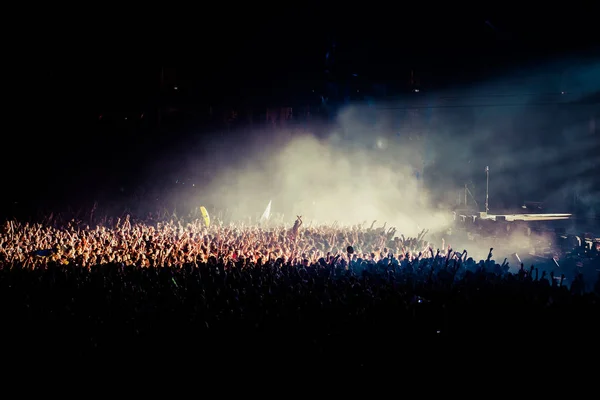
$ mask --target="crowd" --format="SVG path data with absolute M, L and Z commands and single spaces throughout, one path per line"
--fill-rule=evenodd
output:
M 73 219 L 62 224 L 50 218 L 41 223 L 21 223 L 12 219 L 3 225 L 0 240 L 0 310 L 4 327 L 1 334 L 38 354 L 80 357 L 177 358 L 198 354 L 212 363 L 229 363 L 233 358 L 280 365 L 318 359 L 336 360 L 339 365 L 359 367 L 378 362 L 401 347 L 424 340 L 434 343 L 457 337 L 490 338 L 515 338 L 534 335 L 542 337 L 598 334 L 600 281 L 587 286 L 580 273 L 567 285 L 564 274 L 539 270 L 530 265 L 510 266 L 507 260 L 494 262 L 492 248 L 485 260 L 473 260 L 465 249 L 453 249 L 450 243 L 429 243 L 427 230 L 414 237 L 405 237 L 392 228 L 371 224 L 306 226 L 299 215 L 293 224 L 255 225 L 213 223 L 208 228 L 202 219 L 184 221 L 180 219 L 137 221 L 128 216 L 91 225 Z

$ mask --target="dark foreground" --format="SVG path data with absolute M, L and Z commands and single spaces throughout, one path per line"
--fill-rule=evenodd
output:
M 187 266 L 183 268 L 141 268 L 110 265 L 90 269 L 51 265 L 45 270 L 4 269 L 0 273 L 0 308 L 5 356 L 35 359 L 109 361 L 113 362 L 178 361 L 186 360 L 201 368 L 214 368 L 219 365 L 287 367 L 324 362 L 346 368 L 364 367 L 392 359 L 422 354 L 425 344 L 429 350 L 465 342 L 490 346 L 527 342 L 570 343 L 598 337 L 600 308 L 597 283 L 594 293 L 584 293 L 526 273 L 500 276 L 480 270 L 452 280 L 444 269 L 422 276 L 419 272 L 391 275 L 374 271 L 357 275 L 328 268 L 271 266 L 224 269 L 222 265 Z

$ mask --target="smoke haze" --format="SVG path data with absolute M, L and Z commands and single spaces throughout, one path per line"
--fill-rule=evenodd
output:
M 540 201 L 555 212 L 570 212 L 575 202 L 592 214 L 597 206 L 598 181 L 597 177 L 599 140 L 595 123 L 599 116 L 597 96 L 600 91 L 600 63 L 596 60 L 571 60 L 524 71 L 510 71 L 506 77 L 465 88 L 433 93 L 414 93 L 376 107 L 359 104 L 347 106 L 338 111 L 334 124 L 311 126 L 302 130 L 267 128 L 247 130 L 186 143 L 185 147 L 169 153 L 179 154 L 176 176 L 188 175 L 201 188 L 196 195 L 185 195 L 184 203 L 190 209 L 204 203 L 210 208 L 226 211 L 232 219 L 258 218 L 269 201 L 273 201 L 273 212 L 285 214 L 285 222 L 290 223 L 300 214 L 306 222 L 337 222 L 344 224 L 370 223 L 374 220 L 396 227 L 406 235 L 414 235 L 423 228 L 443 232 L 449 225 L 447 207 L 455 204 L 466 183 L 481 212 L 485 201 L 485 166 L 490 166 L 490 213 L 498 213 L 510 209 L 514 212 L 526 201 Z M 173 194 L 181 202 L 181 195 Z
M 336 143 L 335 135 L 322 139 L 309 133 L 291 132 L 283 143 L 263 146 L 264 153 L 248 157 L 242 166 L 224 169 L 218 172 L 202 197 L 209 203 L 229 210 L 235 220 L 250 216 L 254 218 L 262 212 L 269 200 L 273 200 L 273 211 L 288 215 L 287 222 L 293 221 L 297 215 L 302 215 L 305 222 L 356 224 L 376 220 L 402 227 L 402 232 L 409 235 L 415 234 L 423 227 L 442 227 L 448 222 L 447 215 L 430 207 L 427 198 L 409 165 L 398 162 L 393 162 L 384 156 L 378 156 L 377 152 L 354 148 Z

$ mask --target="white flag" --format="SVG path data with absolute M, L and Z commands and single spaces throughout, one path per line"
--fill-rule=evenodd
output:
M 265 210 L 260 219 L 260 222 L 262 222 L 266 221 L 270 218 L 271 208 L 272 201 L 269 201 L 269 202 Z

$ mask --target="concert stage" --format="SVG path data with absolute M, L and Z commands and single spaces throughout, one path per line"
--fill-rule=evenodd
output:
M 483 212 L 473 213 L 465 213 L 455 212 L 454 215 L 455 226 L 460 229 L 464 229 L 468 231 L 478 231 L 482 234 L 493 236 L 505 236 L 519 231 L 530 237 L 532 231 L 543 232 L 554 232 L 560 235 L 573 228 L 572 215 L 567 213 L 523 214 L 492 214 Z
M 553 234 L 557 241 L 571 239 L 583 242 L 588 246 L 600 242 L 599 232 L 598 221 L 575 218 L 572 214 L 564 213 L 514 214 L 491 214 L 483 212 L 474 213 L 457 210 L 454 214 L 455 225 L 458 229 L 473 233 L 478 233 L 486 236 L 503 237 L 519 232 L 527 236 L 531 236 L 533 232 L 548 234 Z
M 531 214 L 491 214 L 483 212 L 474 213 L 462 212 L 460 210 L 454 212 L 454 220 L 459 223 L 476 224 L 481 222 L 485 223 L 494 222 L 521 222 L 519 223 L 530 222 L 532 223 L 540 221 L 562 221 L 572 219 L 572 214 L 563 213 Z
M 572 214 L 506 214 L 496 215 L 484 213 L 480 213 L 479 218 L 484 220 L 503 221 L 513 222 L 516 221 L 542 221 L 565 220 L 572 218 Z

